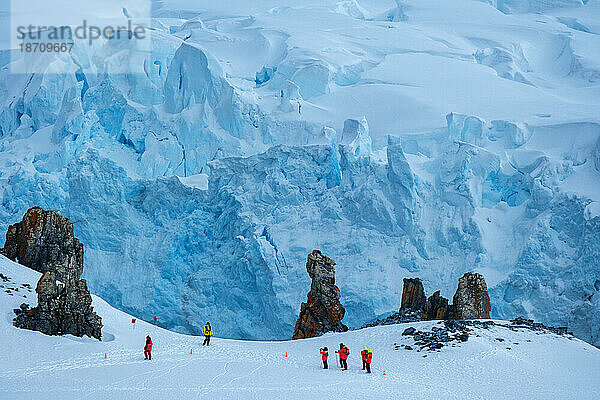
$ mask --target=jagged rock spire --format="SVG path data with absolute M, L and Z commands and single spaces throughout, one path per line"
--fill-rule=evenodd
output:
M 342 332 L 347 331 L 347 327 L 341 323 L 345 313 L 345 309 L 340 302 L 340 290 L 335 284 L 335 262 L 330 258 L 323 254 L 318 250 L 314 250 L 308 255 L 306 266 L 307 271 L 312 280 L 311 289 L 307 296 L 307 302 L 302 303 L 299 317 L 296 323 L 292 339 L 297 339 L 314 337 L 329 331 Z
M 486 282 L 484 278 L 481 274 L 468 272 L 463 275 L 459 280 L 458 287 L 453 299 L 453 303 L 455 319 L 477 319 L 490 318 L 491 306 Z
M 22 221 L 9 226 L 3 251 L 6 257 L 39 272 L 54 271 L 58 280 L 65 282 L 79 279 L 83 271 L 83 246 L 74 235 L 73 224 L 66 218 L 60 215 L 55 211 L 45 211 L 39 207 L 32 207 L 26 213 Z
M 21 328 L 35 330 L 50 335 L 72 334 L 76 336 L 86 335 L 101 340 L 102 319 L 93 310 L 92 299 L 85 280 L 80 279 L 83 271 L 83 246 L 74 235 L 73 224 L 66 218 L 53 211 L 45 211 L 38 207 L 32 207 L 25 215 L 22 221 L 9 227 L 3 252 L 9 258 L 35 270 L 43 273 L 37 285 L 38 305 L 31 309 L 24 303 L 15 312 L 14 325 Z
M 419 278 L 403 278 L 403 290 L 402 295 L 400 312 L 407 310 L 422 311 L 424 308 L 426 302 L 426 298 L 422 282 Z
M 449 311 L 449 302 L 447 298 L 441 296 L 439 289 L 431 295 L 427 300 L 423 314 L 423 320 L 434 320 L 453 319 L 451 314 Z

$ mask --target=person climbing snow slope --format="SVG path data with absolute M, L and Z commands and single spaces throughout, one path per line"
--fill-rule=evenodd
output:
M 146 343 L 144 347 L 144 354 L 145 360 L 151 360 L 152 358 L 151 352 L 152 350 L 152 346 L 153 344 L 151 339 L 150 336 L 147 336 L 146 339 Z
M 202 346 L 207 345 L 207 347 L 210 343 L 210 339 L 213 333 L 209 322 L 207 322 L 204 328 L 204 333 L 205 339 Z

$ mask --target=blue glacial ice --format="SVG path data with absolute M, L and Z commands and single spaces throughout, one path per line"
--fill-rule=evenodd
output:
M 570 326 L 583 339 L 600 344 L 600 221 L 598 183 L 600 168 L 600 125 L 595 121 L 526 121 L 508 118 L 505 111 L 494 117 L 447 111 L 446 125 L 437 129 L 405 129 L 400 118 L 383 134 L 378 119 L 365 113 L 344 114 L 323 99 L 350 88 L 357 97 L 365 87 L 375 87 L 383 93 L 413 86 L 386 81 L 384 69 L 368 79 L 363 77 L 385 57 L 378 50 L 353 63 L 339 54 L 361 55 L 357 49 L 340 51 L 327 47 L 327 56 L 317 57 L 291 45 L 283 51 L 278 47 L 288 36 L 270 33 L 268 60 L 248 66 L 245 79 L 233 76 L 223 60 L 194 40 L 184 41 L 175 35 L 211 34 L 220 39 L 230 31 L 253 36 L 253 19 L 209 21 L 154 30 L 150 59 L 136 51 L 134 43 L 110 42 L 96 49 L 76 47 L 72 57 L 58 57 L 48 63 L 48 74 L 0 75 L 0 232 L 34 205 L 57 210 L 74 221 L 76 234 L 85 245 L 85 276 L 92 291 L 117 307 L 149 321 L 155 315 L 163 327 L 199 335 L 206 320 L 210 320 L 218 336 L 259 339 L 288 339 L 310 284 L 305 268 L 306 255 L 316 247 L 336 261 L 336 278 L 347 313 L 344 323 L 356 327 L 399 308 L 403 277 L 421 276 L 428 292 L 439 287 L 446 298 L 454 294 L 457 278 L 469 270 L 484 273 L 490 287 L 493 317 L 506 318 L 523 315 L 551 324 Z M 524 91 L 534 89 L 518 77 L 529 74 L 522 49 L 499 50 L 490 42 L 479 52 L 469 47 L 469 64 Z M 409 8 L 395 1 L 396 7 L 370 13 L 353 2 L 343 2 L 336 12 L 364 23 L 372 19 L 383 32 L 413 19 Z M 537 10 L 542 2 L 497 2 L 502 11 Z M 448 53 L 430 50 L 423 59 L 437 59 Z M 414 101 L 416 111 L 432 109 Z M 286 7 L 271 12 L 286 14 L 294 11 Z M 351 95 L 342 104 L 351 107 Z M 138 68 L 127 73 L 124 66 Z

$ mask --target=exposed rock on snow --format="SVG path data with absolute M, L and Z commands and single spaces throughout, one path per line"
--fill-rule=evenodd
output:
M 4 252 L 7 257 L 16 260 L 33 269 L 43 273 L 37 285 L 38 305 L 32 309 L 24 302 L 15 312 L 14 325 L 21 328 L 35 330 L 50 335 L 72 334 L 76 336 L 88 336 L 101 339 L 102 320 L 93 310 L 92 299 L 85 280 L 80 279 L 83 269 L 83 245 L 74 236 L 72 223 L 54 211 L 45 211 L 38 207 L 33 207 L 27 212 L 22 221 L 9 227 Z
M 551 332 L 560 335 L 568 335 L 573 336 L 572 332 L 569 331 L 567 327 L 557 327 L 547 326 L 542 323 L 534 322 L 533 320 L 520 317 L 511 320 L 508 326 L 511 330 L 526 329 L 541 332 Z
M 490 318 L 489 313 L 491 309 L 490 301 L 485 280 L 481 274 L 475 273 L 467 273 L 459 279 L 458 288 L 453 298 L 454 305 L 449 305 L 449 300 L 441 295 L 439 290 L 426 299 L 422 283 L 419 278 L 404 278 L 403 283 L 402 303 L 399 311 L 383 319 L 379 319 L 362 327 L 366 327 L 424 320 L 456 320 Z
M 449 311 L 449 300 L 441 295 L 439 290 L 435 292 L 427 299 L 423 313 L 423 319 L 426 320 L 444 319 L 448 319 L 451 314 Z
M 563 335 L 572 336 L 572 333 L 568 331 L 566 327 L 560 327 L 556 328 L 539 323 L 520 317 L 508 322 L 483 321 L 473 320 L 446 320 L 438 323 L 438 326 L 434 326 L 429 330 L 418 330 L 412 326 L 407 328 L 403 331 L 402 336 L 411 336 L 414 340 L 414 345 L 417 351 L 424 350 L 432 351 L 437 350 L 449 344 L 453 347 L 458 343 L 468 341 L 469 337 L 474 332 L 474 328 L 483 329 L 489 329 L 493 327 L 501 327 L 509 329 L 513 331 L 528 330 L 544 333 L 553 333 L 559 335 Z M 400 345 L 394 343 L 394 349 L 398 350 L 401 348 L 407 350 L 413 350 L 413 347 L 404 344 Z M 504 338 L 496 338 L 497 341 L 504 342 Z
M 481 274 L 475 273 L 466 273 L 459 280 L 458 288 L 453 298 L 454 318 L 459 320 L 472 319 L 490 318 L 490 314 L 491 306 L 486 283 L 484 278 Z
M 426 297 L 424 291 L 423 284 L 419 278 L 403 278 L 403 286 L 402 299 L 400 311 L 401 312 L 405 310 L 415 310 L 422 311 L 425 305 L 426 301 Z
M 306 268 L 312 280 L 311 289 L 307 296 L 307 302 L 302 304 L 299 318 L 296 323 L 292 339 L 298 339 L 314 337 L 323 333 L 334 331 L 335 332 L 343 332 L 349 330 L 341 321 L 345 315 L 345 310 L 339 301 L 340 295 L 340 290 L 335 284 L 335 262 L 331 259 L 323 254 L 318 250 L 313 250 L 312 254 L 308 254 Z
M 38 296 L 38 305 L 31 310 L 28 304 L 22 303 L 19 309 L 15 309 L 16 318 L 14 320 L 14 325 L 20 328 L 38 331 L 48 335 L 55 335 L 70 334 L 81 337 L 85 335 L 101 340 L 102 319 L 94 311 L 92 305 L 92 299 L 85 280 L 76 280 L 63 284 L 57 281 L 55 271 L 48 271 L 43 274 L 38 283 L 36 289 Z
M 58 280 L 65 282 L 79 279 L 83 271 L 83 246 L 74 235 L 73 224 L 66 218 L 61 216 L 55 211 L 45 211 L 39 207 L 33 207 L 27 211 L 22 221 L 13 225 L 9 226 L 3 251 L 5 256 L 39 272 L 54 271 Z
M 430 331 L 424 331 L 418 330 L 413 327 L 409 327 L 404 330 L 402 336 L 412 336 L 414 340 L 414 347 L 419 347 L 418 351 L 426 349 L 430 351 L 437 350 L 450 343 L 454 347 L 456 342 L 464 342 L 468 341 L 469 335 L 473 330 L 469 327 L 488 328 L 495 323 L 492 321 L 462 321 L 446 320 L 438 323 L 439 326 L 433 326 Z M 398 346 L 395 342 L 394 347 L 395 350 L 402 348 L 406 350 L 413 350 L 413 346 L 403 345 Z
M 423 320 L 423 310 L 412 310 L 402 310 L 382 319 L 378 319 L 370 323 L 368 323 L 362 326 L 361 329 L 364 328 L 383 325 L 389 325 L 410 322 L 414 322 Z

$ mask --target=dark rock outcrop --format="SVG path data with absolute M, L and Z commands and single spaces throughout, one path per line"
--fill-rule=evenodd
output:
M 361 328 L 382 325 L 386 325 L 424 320 L 461 320 L 490 318 L 489 313 L 491 309 L 490 301 L 485 280 L 481 274 L 475 273 L 467 273 L 460 278 L 457 291 L 453 298 L 453 304 L 449 305 L 449 300 L 441 295 L 439 290 L 426 299 L 422 283 L 419 278 L 404 278 L 401 307 L 399 311 L 386 317 L 364 325 Z
M 92 299 L 86 284 L 85 280 L 77 280 L 67 284 L 57 283 L 55 271 L 49 271 L 44 273 L 38 282 L 36 290 L 38 294 L 38 305 L 32 309 L 25 303 L 21 304 L 20 308 L 14 310 L 16 315 L 14 322 L 15 326 L 26 329 L 35 330 L 50 335 L 72 334 L 80 337 L 86 335 L 101 340 L 102 319 L 93 311 Z
M 486 283 L 484 278 L 480 273 L 469 273 L 464 274 L 459 280 L 458 288 L 453 298 L 454 318 L 459 320 L 474 319 L 490 319 L 490 314 L 491 306 Z
M 417 351 L 425 350 L 432 351 L 436 351 L 449 344 L 453 347 L 459 343 L 468 341 L 470 335 L 474 327 L 478 328 L 487 329 L 494 324 L 492 321 L 464 321 L 444 320 L 427 330 L 422 331 L 418 330 L 413 327 L 406 328 L 402 335 L 407 336 L 412 336 L 415 348 L 418 347 Z M 402 346 L 394 345 L 395 350 L 402 348 L 406 350 L 412 350 L 413 346 L 401 345 Z
M 416 328 L 412 327 L 408 327 L 403 331 L 402 335 L 413 335 L 417 332 Z
M 410 310 L 421 311 L 425 308 L 426 298 L 422 282 L 419 278 L 403 278 L 403 290 L 402 295 L 400 312 L 406 310 Z
M 419 278 L 403 278 L 403 288 L 401 306 L 399 311 L 386 317 L 364 325 L 361 327 L 363 328 L 382 325 L 388 325 L 400 323 L 421 321 L 423 318 L 423 312 L 426 301 L 423 285 Z
M 423 320 L 440 320 L 447 319 L 449 315 L 449 303 L 448 299 L 441 296 L 440 291 L 436 291 L 427 299 L 423 313 Z
M 15 312 L 14 325 L 21 328 L 39 331 L 49 335 L 71 334 L 77 336 L 88 336 L 101 339 L 102 320 L 93 310 L 92 299 L 85 280 L 80 279 L 83 269 L 83 245 L 74 236 L 72 223 L 54 211 L 45 211 L 38 207 L 29 209 L 22 221 L 9 227 L 5 246 L 3 251 L 6 256 L 43 274 L 37 285 L 38 304 L 34 309 L 23 303 Z
M 564 336 L 571 338 L 573 333 L 567 331 L 567 327 L 551 327 L 520 317 L 507 323 L 503 322 L 472 320 L 444 320 L 429 328 L 425 327 L 423 331 L 418 330 L 413 327 L 407 327 L 401 335 L 411 337 L 415 340 L 413 346 L 408 345 L 404 344 L 399 345 L 394 342 L 394 349 L 414 350 L 412 346 L 418 351 L 426 350 L 431 351 L 436 351 L 445 346 L 450 345 L 454 347 L 468 340 L 471 335 L 479 335 L 478 331 L 487 330 L 494 327 L 499 328 L 505 328 L 512 331 L 519 332 L 525 330 L 530 330 L 540 334 L 544 334 L 551 333 Z M 497 336 L 495 340 L 502 343 L 506 340 Z
M 557 327 L 547 326 L 541 323 L 534 322 L 533 320 L 522 317 L 518 317 L 510 321 L 510 325 L 507 326 L 512 330 L 517 331 L 520 329 L 528 329 L 533 331 L 544 332 L 549 332 L 554 333 L 558 335 L 566 335 L 573 336 L 573 333 L 569 331 L 567 327 Z
M 398 312 L 392 314 L 384 318 L 375 320 L 375 321 L 365 324 L 360 328 L 364 328 L 376 326 L 397 324 L 401 323 L 421 321 L 423 318 L 423 310 L 412 310 L 402 310 Z
M 45 211 L 38 207 L 33 207 L 27 211 L 22 221 L 8 227 L 3 253 L 6 257 L 39 272 L 55 271 L 57 279 L 64 282 L 79 279 L 83 271 L 83 246 L 74 235 L 73 224 L 66 218 L 61 216 L 55 211 Z
M 309 275 L 312 280 L 311 289 L 307 296 L 307 302 L 302 303 L 299 317 L 296 323 L 292 339 L 298 339 L 314 337 L 330 331 L 339 332 L 347 331 L 349 329 L 340 321 L 344 318 L 345 310 L 339 301 L 340 297 L 340 290 L 335 284 L 335 262 L 331 259 L 323 254 L 318 250 L 314 250 L 308 255 L 307 260 L 306 268 Z

